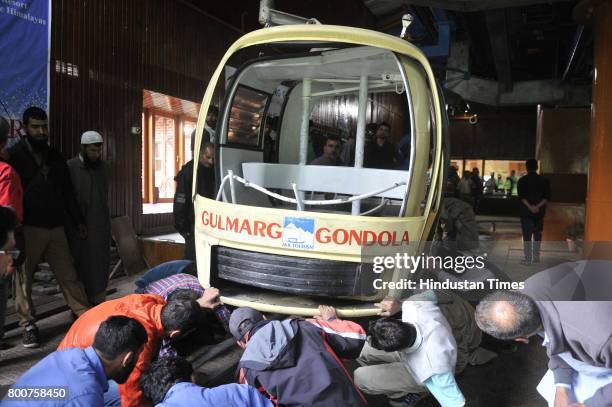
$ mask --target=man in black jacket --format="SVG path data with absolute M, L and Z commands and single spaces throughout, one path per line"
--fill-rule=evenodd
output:
M 185 246 L 184 259 L 195 261 L 195 244 L 194 231 L 195 219 L 194 208 L 192 200 L 192 192 L 193 170 L 194 161 L 193 159 L 183 166 L 175 178 L 177 184 L 174 198 L 173 209 L 175 229 L 185 238 Z M 215 198 L 214 155 L 214 145 L 211 143 L 204 143 L 201 147 L 198 164 L 197 191 L 199 195 L 212 199 Z M 192 143 L 195 138 L 195 133 L 192 137 Z
M 384 169 L 393 169 L 399 164 L 400 160 L 399 152 L 396 146 L 391 142 L 388 139 L 390 135 L 390 124 L 383 122 L 378 125 L 375 135 L 375 139 L 369 143 L 365 151 L 364 167 Z
M 24 267 L 16 273 L 16 305 L 21 325 L 24 329 L 23 345 L 29 348 L 38 346 L 40 342 L 38 330 L 35 324 L 35 310 L 32 300 L 32 285 L 34 270 L 40 261 L 44 260 L 49 263 L 61 288 L 67 303 L 75 314 L 80 315 L 89 307 L 87 297 L 75 271 L 64 229 L 64 225 L 67 215 L 78 227 L 79 235 L 84 238 L 87 232 L 75 198 L 66 161 L 60 153 L 48 145 L 48 119 L 45 111 L 36 107 L 30 107 L 22 114 L 27 136 L 8 150 L 9 163 L 18 173 L 22 182 L 24 193 L 24 228 L 26 259 Z

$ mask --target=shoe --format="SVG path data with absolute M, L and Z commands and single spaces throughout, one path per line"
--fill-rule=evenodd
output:
M 30 325 L 24 329 L 23 334 L 23 346 L 26 348 L 37 348 L 40 344 L 40 340 L 38 328 L 34 325 Z

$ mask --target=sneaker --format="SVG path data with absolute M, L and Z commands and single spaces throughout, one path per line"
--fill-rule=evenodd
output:
M 24 329 L 23 334 L 23 346 L 26 348 L 37 348 L 40 344 L 40 340 L 38 328 L 34 325 L 30 325 Z

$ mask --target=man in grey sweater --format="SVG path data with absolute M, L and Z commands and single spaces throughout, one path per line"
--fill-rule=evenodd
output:
M 549 405 L 562 406 L 612 406 L 612 299 L 610 295 L 610 276 L 612 261 L 579 261 L 559 265 L 536 274 L 525 281 L 524 292 L 494 292 L 483 299 L 476 309 L 476 321 L 482 330 L 496 338 L 527 343 L 533 335 L 543 336 L 549 359 L 549 370 L 538 387 L 541 394 L 549 401 Z

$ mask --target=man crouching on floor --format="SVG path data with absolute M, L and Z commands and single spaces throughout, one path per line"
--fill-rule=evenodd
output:
M 338 319 L 334 307 L 319 306 L 320 316 L 314 319 L 290 318 L 283 321 L 268 320 L 258 311 L 247 307 L 235 309 L 230 318 L 230 331 L 239 344 L 245 351 L 238 365 L 239 382 L 255 386 L 276 404 L 289 407 L 296 406 L 366 406 L 366 401 L 360 391 L 355 387 L 349 374 L 340 359 L 354 359 L 358 357 L 365 341 L 365 332 L 357 323 Z
M 495 357 L 494 353 L 480 348 L 481 334 L 473 314 L 474 310 L 472 306 L 454 293 L 445 291 L 427 291 L 409 297 L 404 303 L 389 297 L 379 304 L 382 310 L 380 315 L 391 316 L 401 311 L 402 319 L 384 318 L 374 321 L 370 324 L 368 342 L 364 347 L 358 361 L 362 366 L 354 371 L 355 384 L 367 394 L 383 394 L 390 398 L 390 406 L 412 406 L 430 392 L 443 407 L 459 407 L 465 405 L 465 399 L 455 379 L 455 374 L 461 372 L 467 364 L 483 364 Z

